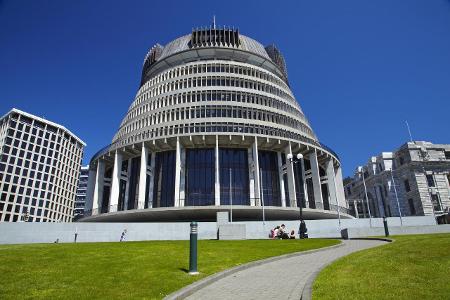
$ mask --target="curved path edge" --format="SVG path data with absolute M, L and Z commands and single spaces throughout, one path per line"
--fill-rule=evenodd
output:
M 309 277 L 307 280 L 303 289 L 302 294 L 300 299 L 303 300 L 312 300 L 312 290 L 313 284 L 315 280 L 320 273 L 324 269 L 338 260 L 346 256 L 342 256 L 334 260 L 323 266 L 317 270 L 311 275 Z M 357 238 L 360 240 L 378 240 L 382 241 L 389 242 L 389 243 L 394 241 L 393 239 L 383 238 Z M 362 251 L 367 250 L 369 249 L 365 249 L 354 252 L 353 252 L 347 255 L 347 256 L 353 254 Z M 380 245 L 376 247 L 379 247 L 384 245 Z
M 257 266 L 288 258 L 319 252 L 341 247 L 345 244 L 341 242 L 336 245 L 303 251 L 286 254 L 272 257 L 247 263 L 213 274 L 195 282 L 187 286 L 164 297 L 165 300 L 183 299 L 191 295 L 197 291 L 225 277 L 246 269 Z

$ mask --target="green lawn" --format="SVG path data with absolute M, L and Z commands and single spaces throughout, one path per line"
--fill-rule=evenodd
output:
M 90 299 L 94 298 L 111 299 L 147 299 L 160 298 L 197 280 L 212 274 L 247 262 L 294 252 L 329 246 L 339 243 L 335 240 L 308 239 L 310 240 L 291 240 L 199 241 L 199 261 L 198 268 L 201 274 L 197 276 L 187 275 L 189 251 L 189 241 L 165 241 L 143 242 L 107 243 L 49 244 L 19 245 L 0 245 L 0 299 L 36 298 L 45 299 Z
M 432 235 L 394 236 L 395 242 L 383 246 L 361 251 L 343 258 L 324 269 L 313 284 L 313 300 L 326 299 L 450 299 L 450 234 L 435 234 Z

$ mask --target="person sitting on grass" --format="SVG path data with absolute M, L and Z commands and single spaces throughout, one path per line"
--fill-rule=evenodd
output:
M 279 234 L 280 228 L 278 225 L 277 227 L 276 227 L 272 230 L 273 232 L 272 237 L 273 239 L 277 239 Z
M 282 224 L 279 231 L 278 236 L 279 234 L 279 238 L 284 239 L 289 239 L 289 236 L 286 230 L 286 228 L 284 224 Z
M 295 230 L 292 230 L 289 236 L 290 239 L 295 239 Z

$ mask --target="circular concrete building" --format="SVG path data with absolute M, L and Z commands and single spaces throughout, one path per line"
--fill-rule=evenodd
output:
M 140 87 L 110 145 L 99 151 L 91 160 L 88 193 L 88 200 L 92 205 L 91 215 L 85 221 L 160 221 L 215 220 L 217 211 L 233 210 L 233 220 L 261 220 L 263 211 L 266 219 L 286 220 L 299 219 L 301 206 L 303 219 L 348 217 L 339 158 L 334 152 L 319 142 L 290 88 L 284 58 L 278 49 L 272 45 L 265 47 L 255 40 L 240 34 L 238 30 L 210 28 L 193 30 L 190 34 L 178 38 L 164 46 L 157 44 L 151 48 L 144 60 Z

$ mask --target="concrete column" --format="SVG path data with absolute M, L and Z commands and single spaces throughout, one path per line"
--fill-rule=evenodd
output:
M 91 215 L 93 212 L 93 200 L 95 188 L 96 180 L 96 170 L 89 170 L 88 181 L 87 188 L 86 199 L 85 210 L 91 210 Z M 96 207 L 97 208 L 98 208 L 97 204 Z
M 120 191 L 120 182 L 122 163 L 123 156 L 122 155 L 117 149 L 115 153 L 113 172 L 112 175 L 111 189 L 110 198 L 109 208 L 108 212 L 115 212 L 117 211 L 119 195 Z
M 219 157 L 219 153 L 218 136 L 216 136 L 215 151 L 215 205 L 218 206 L 220 205 L 220 174 Z
M 176 146 L 176 157 L 175 176 L 175 193 L 174 198 L 175 196 L 174 206 L 179 208 L 180 204 L 180 182 L 182 170 L 181 169 L 181 146 L 179 141 L 179 137 L 177 137 Z
M 317 154 L 316 150 L 315 150 L 309 154 L 309 158 L 311 165 L 311 172 L 313 184 L 315 202 L 317 202 L 321 203 L 323 210 L 323 203 L 321 187 L 320 176 L 318 163 Z
M 289 193 L 290 203 L 292 207 L 298 206 L 297 202 L 296 193 L 295 181 L 294 168 L 294 163 L 290 163 L 288 160 L 287 165 L 287 176 Z M 289 145 L 285 148 L 285 152 L 286 156 L 290 154 L 292 155 L 292 152 L 291 145 L 289 142 Z
M 137 209 L 144 209 L 145 204 L 146 192 L 147 169 L 148 161 L 148 149 L 146 148 L 144 143 L 142 144 L 141 155 L 140 169 L 139 184 L 138 205 Z
M 93 197 L 92 214 L 95 215 L 100 214 L 102 205 L 103 197 L 104 183 L 105 163 L 103 160 L 99 159 L 97 163 L 97 168 L 95 180 L 95 184 Z
M 330 205 L 334 204 L 335 205 L 339 205 L 337 198 L 337 191 L 336 189 L 337 183 L 335 183 L 336 178 L 335 177 L 335 173 L 334 169 L 333 160 L 331 157 L 327 162 L 326 169 L 327 179 L 327 183 L 329 194 L 329 201 Z
M 252 146 L 251 153 L 252 160 L 251 167 L 249 171 L 253 175 L 253 179 L 250 179 L 250 189 L 253 185 L 253 191 L 251 188 L 250 193 L 251 200 L 249 205 L 254 206 L 261 206 L 261 188 L 259 160 L 258 155 L 258 150 L 257 139 L 255 136 L 255 141 Z M 253 198 L 252 195 L 252 190 L 253 192 Z
M 253 158 L 253 150 L 252 152 L 253 147 L 246 150 L 248 150 L 248 161 L 249 167 L 248 165 L 249 181 L 249 188 L 250 204 L 251 206 L 255 206 L 255 171 L 254 173 L 255 166 Z
M 151 158 L 151 162 L 150 175 L 149 179 L 150 181 L 149 185 L 148 198 L 148 208 L 152 208 L 153 206 L 153 201 L 154 185 L 155 169 L 155 165 L 156 153 L 152 153 Z
M 180 145 L 181 156 L 180 158 L 181 162 L 180 173 L 180 193 L 179 191 L 180 199 L 180 206 L 185 206 L 185 199 L 186 179 L 186 152 L 185 148 Z
M 307 186 L 306 181 L 306 176 L 305 172 L 304 159 L 302 159 L 301 162 L 301 170 L 303 185 L 304 196 L 305 206 L 307 209 L 309 206 L 309 202 Z
M 279 170 L 278 172 L 279 174 L 279 180 L 281 195 L 281 201 L 282 207 L 286 207 L 286 195 L 284 187 L 284 186 L 283 167 L 281 154 L 279 151 L 277 154 Z
M 345 193 L 343 183 L 343 178 L 341 165 L 340 167 L 339 165 L 335 171 L 336 186 L 337 194 L 337 199 L 340 207 L 347 207 L 347 204 L 345 198 Z

